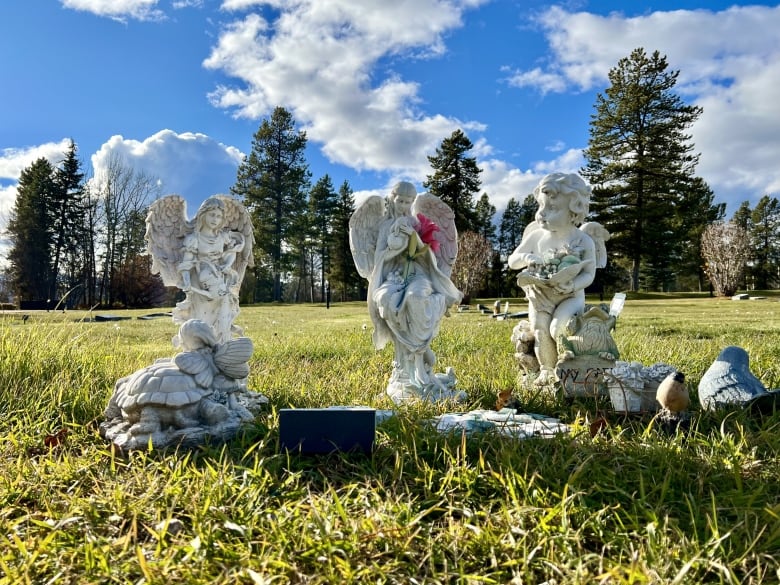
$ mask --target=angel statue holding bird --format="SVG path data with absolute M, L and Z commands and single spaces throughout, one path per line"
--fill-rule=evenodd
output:
M 390 341 L 394 347 L 393 372 L 386 392 L 396 403 L 414 396 L 429 399 L 458 398 L 463 395 L 454 391 L 455 378 L 451 367 L 446 374 L 434 374 L 436 358 L 430 346 L 449 307 L 462 300 L 462 294 L 449 279 L 457 254 L 457 235 L 453 211 L 439 198 L 428 193 L 418 195 L 413 184 L 399 181 L 387 197 L 371 196 L 358 207 L 350 219 L 350 246 L 359 274 L 369 281 L 367 302 L 370 317 L 374 326 L 373 341 L 376 348 L 381 349 Z
M 582 223 L 589 212 L 591 189 L 578 174 L 553 173 L 544 177 L 534 190 L 533 195 L 539 205 L 534 221 L 526 227 L 520 244 L 509 257 L 508 264 L 511 269 L 521 270 L 516 281 L 523 289 L 529 301 L 529 331 L 525 332 L 533 342 L 533 350 L 540 366 L 536 384 L 542 385 L 556 381 L 555 369 L 558 358 L 557 343 L 560 337 L 566 335 L 568 326 L 574 317 L 585 312 L 585 288 L 593 282 L 596 268 L 604 268 L 607 259 L 605 244 L 610 235 L 600 224 L 593 222 Z
M 253 230 L 250 216 L 242 204 L 229 196 L 221 195 L 212 196 L 203 202 L 193 220 L 187 220 L 185 199 L 178 195 L 170 195 L 159 199 L 151 205 L 147 217 L 146 240 L 153 259 L 152 272 L 161 274 L 165 286 L 176 286 L 186 293 L 186 299 L 179 303 L 174 311 L 174 322 L 182 323 L 190 319 L 198 319 L 210 324 L 221 343 L 230 340 L 235 332 L 240 335 L 241 330 L 233 323 L 239 311 L 238 293 L 247 266 L 253 266 Z

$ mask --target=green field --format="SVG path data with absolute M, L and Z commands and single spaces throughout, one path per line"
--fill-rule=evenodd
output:
M 623 360 L 669 363 L 686 373 L 695 403 L 691 432 L 669 437 L 658 430 L 650 416 L 622 417 L 608 413 L 608 404 L 582 399 L 573 403 L 520 384 L 509 337 L 516 320 L 496 321 L 473 310 L 446 318 L 433 347 L 442 369 L 452 365 L 470 400 L 462 409 L 493 408 L 497 392 L 512 389 L 529 411 L 558 417 L 572 426 L 572 434 L 523 441 L 487 434 L 470 438 L 438 435 L 424 421 L 455 406 L 406 405 L 378 429 L 375 453 L 302 457 L 278 453 L 279 408 L 357 404 L 390 408 L 382 394 L 389 374 L 392 348 L 377 352 L 371 346 L 371 326 L 364 303 L 244 307 L 237 321 L 256 345 L 249 386 L 269 397 L 269 408 L 235 440 L 186 452 L 137 452 L 117 455 L 96 431 L 116 379 L 173 353 L 170 340 L 177 330 L 168 319 L 91 322 L 89 313 L 4 313 L 0 321 L 0 583 L 529 583 L 779 583 L 780 574 L 780 414 L 758 420 L 743 412 L 700 413 L 695 392 L 699 379 L 723 346 L 740 345 L 750 353 L 752 371 L 770 388 L 780 387 L 780 302 L 775 298 L 736 302 L 721 299 L 656 297 L 628 300 L 614 335 Z M 588 429 L 598 412 L 607 413 L 609 426 L 593 438 Z M 525 310 L 524 301 L 515 300 L 510 310 Z M 114 312 L 136 318 L 144 311 Z

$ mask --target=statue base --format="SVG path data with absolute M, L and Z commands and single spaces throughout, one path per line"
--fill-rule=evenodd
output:
M 423 386 L 412 383 L 408 377 L 399 376 L 395 374 L 388 385 L 386 393 L 396 404 L 414 400 L 421 400 L 431 402 L 438 402 L 451 400 L 461 402 L 466 400 L 467 396 L 465 392 L 454 388 L 457 382 L 454 373 L 454 369 L 450 367 L 444 374 L 435 374 L 431 382 Z
M 565 397 L 598 397 L 609 396 L 609 390 L 605 375 L 609 375 L 615 364 L 615 360 L 611 360 L 592 355 L 583 355 L 565 360 L 559 360 L 556 365 L 555 373 L 563 389 Z

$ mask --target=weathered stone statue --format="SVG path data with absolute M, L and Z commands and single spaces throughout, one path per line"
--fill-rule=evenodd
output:
M 178 335 L 173 338 L 174 347 L 181 349 L 173 358 L 164 358 L 118 381 L 105 412 L 106 421 L 101 424 L 101 434 L 123 450 L 174 445 L 193 446 L 209 440 L 226 440 L 233 437 L 242 423 L 252 420 L 266 398 L 260 394 L 248 391 L 246 385 L 253 345 L 248 337 L 232 337 L 242 332 L 233 322 L 238 313 L 238 292 L 247 266 L 251 266 L 253 238 L 251 219 L 243 206 L 236 200 L 219 194 L 203 202 L 192 222 L 187 219 L 184 198 L 171 194 L 153 203 L 148 213 L 146 238 L 153 261 L 152 272 L 160 272 L 166 285 L 180 287 L 187 295 L 174 311 L 174 321 L 181 324 Z
M 433 400 L 460 396 L 454 390 L 455 378 L 451 367 L 446 374 L 434 374 L 436 358 L 430 347 L 431 341 L 438 333 L 441 321 L 452 305 L 460 302 L 462 295 L 449 278 L 457 253 L 457 233 L 452 210 L 437 197 L 429 194 L 417 195 L 415 187 L 406 181 L 395 185 L 386 199 L 376 196 L 370 197 L 357 208 L 350 221 L 350 243 L 353 256 L 360 275 L 369 280 L 368 308 L 374 327 L 373 340 L 376 348 L 381 349 L 390 341 L 394 347 L 393 371 L 386 391 L 396 402 L 415 397 Z
M 582 223 L 588 214 L 591 189 L 577 174 L 554 173 L 544 177 L 534 191 L 534 196 L 539 205 L 535 220 L 529 224 L 518 247 L 509 257 L 509 267 L 520 271 L 517 280 L 529 299 L 529 319 L 523 331 L 516 331 L 514 336 L 528 348 L 532 347 L 540 369 L 535 383 L 541 385 L 557 380 L 556 367 L 560 359 L 566 360 L 589 354 L 601 359 L 608 354 L 617 354 L 609 336 L 610 323 L 608 317 L 596 311 L 586 315 L 584 289 L 593 282 L 596 269 L 606 265 L 606 249 L 604 243 L 610 235 L 599 223 Z M 533 366 L 534 360 L 527 358 L 524 362 Z M 587 335 L 599 335 L 599 339 L 589 339 Z
M 224 342 L 242 330 L 233 324 L 239 310 L 238 294 L 246 268 L 253 266 L 253 228 L 249 214 L 240 202 L 228 196 L 218 195 L 209 198 L 202 203 L 193 221 L 186 218 L 186 201 L 179 195 L 169 195 L 154 202 L 148 211 L 146 239 L 153 259 L 152 273 L 159 272 L 166 286 L 176 286 L 186 293 L 186 299 L 179 303 L 174 312 L 174 321 L 181 324 L 191 318 L 200 319 L 213 327 L 219 341 Z

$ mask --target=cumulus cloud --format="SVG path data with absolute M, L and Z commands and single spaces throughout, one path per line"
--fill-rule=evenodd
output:
M 518 87 L 533 87 L 542 93 L 572 91 L 601 90 L 608 86 L 608 71 L 635 48 L 642 47 L 649 53 L 656 50 L 667 56 L 671 70 L 680 70 L 680 76 L 675 90 L 688 101 L 703 106 L 704 112 L 692 129 L 693 140 L 701 158 L 697 172 L 714 188 L 717 199 L 728 201 L 732 212 L 742 200 L 759 198 L 762 193 L 777 193 L 780 183 L 780 121 L 776 105 L 780 99 L 780 39 L 776 32 L 780 24 L 780 7 L 749 6 L 730 8 L 719 12 L 708 10 L 676 10 L 629 17 L 617 12 L 605 16 L 584 12 L 572 12 L 556 7 L 541 12 L 536 21 L 546 36 L 550 50 L 546 67 L 513 70 L 506 80 Z
M 519 169 L 500 159 L 490 159 L 480 161 L 482 186 L 481 191 L 489 194 L 491 202 L 501 213 L 511 197 L 521 203 L 533 190 L 545 175 L 554 172 L 577 173 L 583 164 L 582 150 L 578 149 L 568 149 L 552 160 L 538 161 L 531 164 L 531 168 L 524 170 Z
M 444 35 L 461 26 L 464 12 L 485 0 L 423 0 L 404 2 L 332 0 L 328 2 L 298 0 L 294 2 L 267 2 L 280 12 L 272 23 L 256 13 L 249 13 L 226 26 L 204 65 L 240 80 L 239 86 L 220 86 L 209 96 L 215 106 L 232 110 L 236 116 L 258 119 L 268 114 L 276 105 L 283 104 L 304 127 L 310 141 L 321 144 L 323 152 L 331 162 L 344 164 L 358 170 L 376 171 L 420 179 L 429 171 L 427 157 L 443 139 L 457 129 L 478 131 L 484 128 L 477 122 L 436 114 L 426 114 L 421 106 L 420 87 L 416 82 L 401 78 L 391 67 L 393 59 L 422 59 L 439 57 L 445 52 Z M 246 10 L 256 3 L 249 0 L 227 0 L 221 5 L 224 10 Z
M 158 21 L 166 19 L 164 12 L 156 8 L 159 0 L 60 0 L 64 8 L 87 12 L 103 17 L 107 17 L 125 23 L 129 18 L 141 21 Z
M 5 227 L 8 215 L 14 204 L 17 193 L 17 184 L 23 170 L 28 167 L 39 158 L 46 158 L 52 165 L 56 165 L 63 160 L 70 145 L 70 139 L 64 139 L 56 143 L 52 142 L 25 148 L 8 148 L 0 150 L 0 232 Z
M 119 135 L 113 136 L 90 158 L 96 179 L 102 175 L 113 157 L 119 157 L 126 165 L 159 181 L 161 195 L 177 193 L 185 197 L 191 208 L 198 205 L 204 199 L 216 193 L 228 193 L 231 186 L 235 183 L 237 169 L 244 155 L 234 147 L 224 145 L 203 134 L 185 132 L 179 133 L 165 129 L 141 141 L 125 138 Z

